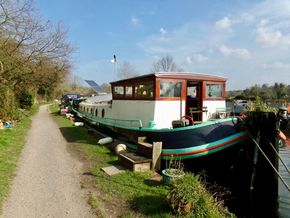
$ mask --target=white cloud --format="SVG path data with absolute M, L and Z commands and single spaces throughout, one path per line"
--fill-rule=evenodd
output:
M 232 53 L 232 50 L 223 45 L 222 46 L 221 45 L 219 49 L 220 51 L 223 55 L 228 56 Z
M 160 29 L 160 33 L 162 34 L 166 34 L 167 32 L 162 26 Z
M 140 19 L 136 18 L 137 17 L 132 17 L 131 20 L 131 24 L 135 26 L 138 26 L 140 23 Z
M 280 41 L 281 42 L 283 36 L 280 30 L 276 30 L 268 26 L 265 25 L 268 24 L 264 21 L 262 21 L 260 26 L 257 29 L 257 34 L 256 38 L 257 42 L 258 42 L 264 45 L 265 46 L 269 46 L 269 47 L 277 45 Z
M 268 69 L 290 69 L 290 64 L 281 62 L 279 61 L 274 61 L 276 62 L 268 63 L 263 65 L 263 68 Z
M 278 19 L 290 17 L 290 1 L 288 0 L 274 0 L 276 1 L 270 0 L 265 0 L 255 6 L 251 8 L 251 12 L 252 12 L 258 17 L 266 17 L 270 19 Z
M 189 56 L 187 56 L 186 59 L 186 63 L 191 64 L 192 64 L 192 58 Z
M 238 20 L 239 22 L 237 23 L 242 22 L 253 22 L 255 20 L 255 16 L 248 13 L 242 13 L 239 18 Z
M 191 55 L 192 53 L 196 53 L 200 51 L 202 45 L 208 36 L 200 35 L 200 32 L 196 26 L 192 23 L 187 23 L 179 28 L 171 31 L 165 30 L 167 34 L 157 34 L 151 35 L 147 37 L 142 41 L 137 44 L 147 53 L 154 55 L 165 56 L 163 55 L 169 54 L 173 56 L 178 56 L 179 61 L 184 61 L 184 58 Z
M 224 45 L 222 45 L 221 47 L 220 45 L 219 51 L 225 56 L 232 56 L 240 58 L 245 59 L 250 57 L 250 53 L 247 49 L 243 48 L 230 48 Z
M 195 60 L 195 62 L 202 63 L 208 60 L 208 57 L 206 57 L 200 54 L 194 54 L 193 57 L 189 56 L 186 57 L 186 63 L 188 64 L 192 64 Z
M 158 60 L 162 57 L 159 57 L 161 56 L 155 55 L 154 54 L 153 59 Z
M 224 10 L 225 16 L 213 23 L 208 20 L 188 21 L 182 25 L 175 29 L 165 29 L 161 27 L 156 34 L 145 37 L 139 44 L 143 51 L 151 57 L 156 56 L 161 57 L 168 54 L 172 55 L 177 64 L 180 64 L 185 71 L 194 71 L 204 73 L 210 73 L 223 72 L 225 76 L 229 78 L 229 87 L 233 89 L 246 87 L 256 83 L 272 83 L 283 77 L 278 75 L 288 75 L 290 67 L 286 60 L 290 58 L 290 0 L 263 0 L 258 3 L 252 3 L 248 9 L 237 9 L 234 11 Z M 290 84 L 290 76 L 284 76 L 283 79 Z M 242 81 L 236 76 L 241 74 L 245 75 Z M 274 60 L 284 60 L 282 61 L 272 61 Z
M 192 57 L 194 57 L 194 61 L 195 59 L 196 61 L 202 63 L 200 62 L 204 62 L 208 60 L 208 57 L 204 56 L 200 54 L 196 54 Z
M 215 28 L 219 30 L 223 30 L 230 29 L 232 22 L 228 17 L 224 17 L 224 18 L 220 20 L 215 22 Z

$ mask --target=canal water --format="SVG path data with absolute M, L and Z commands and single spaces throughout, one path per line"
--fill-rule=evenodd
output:
M 281 218 L 290 218 L 290 193 L 279 179 L 279 214 Z M 288 146 L 286 147 L 280 148 L 280 154 L 283 161 L 284 161 L 288 168 L 290 168 L 290 145 L 288 141 Z M 279 171 L 282 176 L 286 181 L 289 186 L 290 186 L 290 175 L 286 170 L 284 166 L 283 166 L 280 161 L 279 166 Z

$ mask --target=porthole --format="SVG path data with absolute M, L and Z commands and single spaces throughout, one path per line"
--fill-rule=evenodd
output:
M 98 116 L 98 109 L 96 109 L 95 114 L 95 116 Z
M 105 116 L 105 111 L 106 110 L 102 109 L 102 118 L 106 117 Z

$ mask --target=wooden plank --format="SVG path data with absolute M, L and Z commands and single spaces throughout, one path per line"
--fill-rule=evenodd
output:
M 151 162 L 146 162 L 148 163 L 134 164 L 133 169 L 134 172 L 140 172 L 149 171 L 151 168 Z
M 162 142 L 153 142 L 152 157 L 152 169 L 158 171 L 161 169 L 161 160 L 162 146 Z
M 123 165 L 134 172 L 147 171 L 151 169 L 151 159 L 148 159 L 137 155 L 133 153 L 124 152 L 120 154 L 119 159 L 122 164 Z
M 152 158 L 152 153 L 153 147 L 152 149 L 152 144 L 147 143 L 143 142 L 138 144 L 137 152 L 138 154 L 147 158 L 151 158 L 150 159 Z
M 134 163 L 143 163 L 152 161 L 152 159 L 149 159 L 138 155 L 134 153 L 124 152 L 122 153 L 120 153 L 120 157 L 122 157 L 129 160 Z
M 114 175 L 125 172 L 125 169 L 121 166 L 108 166 L 110 167 L 105 167 L 100 169 L 102 170 L 107 174 L 111 176 Z
M 138 144 L 137 153 L 148 158 L 152 158 L 152 144 L 146 142 L 146 137 L 138 137 Z

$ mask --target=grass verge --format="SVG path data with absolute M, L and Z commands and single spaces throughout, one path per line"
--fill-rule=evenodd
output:
M 31 122 L 30 117 L 33 114 L 38 111 L 38 106 L 34 106 L 30 111 L 22 111 L 21 119 L 13 128 L 9 129 L 0 129 L 0 213 L 2 206 L 3 202 L 7 196 L 9 189 L 10 184 L 15 174 L 19 157 L 21 153 L 23 147 L 25 143 L 25 138 L 27 133 L 31 126 Z
M 78 151 L 77 155 L 89 163 L 87 171 L 84 175 L 89 175 L 93 180 L 93 185 L 90 186 L 95 188 L 94 189 L 92 193 L 90 193 L 88 201 L 91 206 L 99 217 L 105 217 L 112 214 L 116 217 L 172 217 L 172 211 L 167 200 L 168 193 L 173 188 L 152 180 L 153 172 L 148 172 L 138 173 L 129 171 L 112 176 L 108 176 L 100 168 L 111 165 L 118 165 L 118 159 L 116 155 L 111 152 L 109 148 L 97 144 L 97 139 L 91 135 L 89 135 L 86 128 L 80 127 L 73 127 L 71 121 L 57 114 L 58 106 L 52 105 L 51 109 L 63 135 L 68 142 L 68 149 L 72 149 L 72 152 Z M 210 202 L 206 205 L 212 205 L 209 210 L 214 212 L 218 211 L 213 209 L 215 206 L 212 200 L 207 200 Z M 82 189 L 89 187 L 83 180 L 80 185 Z M 205 200 L 210 198 L 210 194 L 205 194 Z M 187 183 L 185 187 L 183 187 L 185 190 L 191 185 Z M 192 217 L 208 217 L 206 216 L 197 216 L 193 215 Z M 203 206 L 205 204 L 199 204 L 199 205 Z M 191 196 L 194 195 L 191 191 Z M 200 189 L 198 185 L 197 189 Z
M 51 110 L 53 113 L 62 133 L 68 142 L 69 149 L 76 149 L 81 153 L 78 155 L 90 162 L 88 171 L 86 174 L 93 176 L 94 186 L 102 193 L 98 195 L 97 194 L 98 202 L 97 206 L 106 205 L 110 213 L 110 208 L 116 213 L 117 209 L 118 216 L 127 217 L 145 216 L 156 217 L 169 217 L 170 211 L 171 211 L 166 200 L 166 196 L 168 192 L 168 187 L 162 184 L 152 182 L 150 179 L 153 175 L 153 172 L 139 173 L 134 173 L 130 171 L 113 176 L 109 176 L 102 171 L 101 170 L 102 167 L 118 164 L 118 157 L 105 146 L 97 145 L 97 141 L 96 138 L 88 134 L 86 128 L 73 127 L 71 121 L 62 117 L 57 115 L 58 108 L 52 105 Z M 89 202 L 92 207 L 96 207 L 96 194 L 94 197 L 90 197 Z M 87 187 L 82 181 L 81 187 Z

